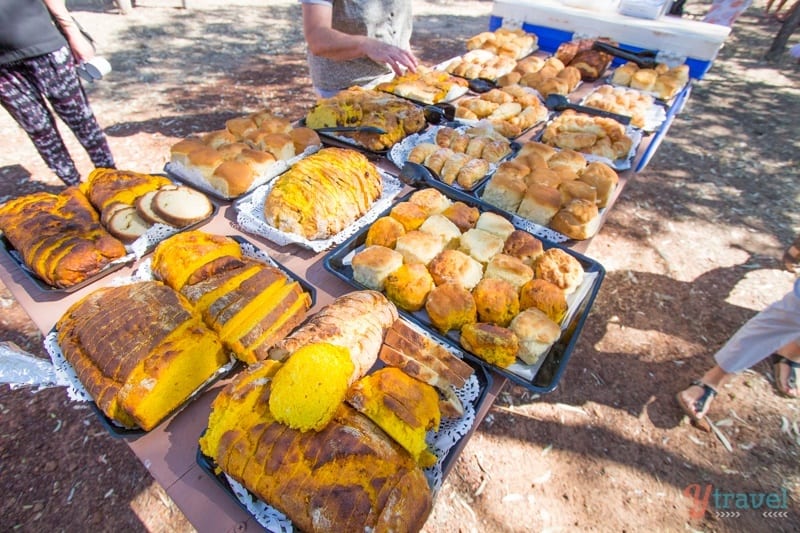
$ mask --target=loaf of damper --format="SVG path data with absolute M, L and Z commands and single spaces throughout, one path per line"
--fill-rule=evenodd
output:
M 128 285 L 98 289 L 72 305 L 57 323 L 58 342 L 65 358 L 74 368 L 78 377 L 99 408 L 111 419 L 126 427 L 150 430 L 178 407 L 228 361 L 217 335 L 204 326 L 200 317 L 179 293 L 157 281 L 144 281 Z
M 259 498 L 285 514 L 297 529 L 307 532 L 386 531 L 420 531 L 431 509 L 431 492 L 423 472 L 407 452 L 365 416 L 342 403 L 329 423 L 320 431 L 300 432 L 276 421 L 270 412 L 271 379 L 280 363 L 264 361 L 236 376 L 221 392 L 213 402 L 207 430 L 199 441 L 202 453 L 213 459 L 224 472 L 242 484 Z

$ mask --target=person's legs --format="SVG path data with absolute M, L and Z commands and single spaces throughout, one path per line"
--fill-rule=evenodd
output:
M 12 65 L 0 66 L 0 103 L 23 129 L 28 135 L 42 158 L 50 169 L 67 185 L 74 185 L 80 183 L 80 176 L 62 139 L 58 132 L 54 118 L 31 78 L 28 66 L 30 59 Z
M 47 98 L 60 118 L 68 125 L 87 152 L 95 167 L 114 168 L 115 164 L 104 133 L 97 122 L 75 71 L 74 61 L 68 47 L 42 57 L 48 60 L 35 63 L 35 78 L 43 95 Z

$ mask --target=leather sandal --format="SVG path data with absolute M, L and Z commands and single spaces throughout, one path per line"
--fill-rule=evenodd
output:
M 798 398 L 797 392 L 795 395 L 789 394 L 788 391 L 793 389 L 797 391 L 798 383 L 796 377 L 797 376 L 796 372 L 800 367 L 800 362 L 793 361 L 775 352 L 771 357 L 774 377 L 775 381 L 775 386 L 779 394 L 788 398 Z M 784 389 L 782 380 L 780 378 L 779 365 L 786 364 L 789 368 L 789 375 L 787 381 L 788 389 Z
M 800 238 L 798 238 L 785 252 L 782 259 L 783 265 L 786 270 L 790 272 L 796 273 L 800 267 Z
M 704 419 L 706 413 L 710 402 L 713 398 L 717 396 L 717 391 L 709 385 L 699 380 L 694 380 L 691 385 L 699 387 L 703 390 L 703 394 L 695 400 L 689 403 L 685 401 L 679 392 L 676 397 L 678 403 L 684 412 L 691 420 L 695 426 L 707 432 L 711 431 L 708 421 Z

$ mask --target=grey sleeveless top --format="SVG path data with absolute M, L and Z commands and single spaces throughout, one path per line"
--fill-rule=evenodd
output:
M 332 4 L 332 28 L 342 32 L 357 35 L 365 35 L 405 49 L 409 48 L 412 26 L 411 0 L 332 0 L 332 2 L 323 0 L 299 0 L 303 3 Z M 391 73 L 391 69 L 386 64 L 379 64 L 365 57 L 346 61 L 335 61 L 318 56 L 309 52 L 308 57 L 311 79 L 316 88 L 328 91 L 336 91 L 355 85 L 366 84 L 380 76 Z

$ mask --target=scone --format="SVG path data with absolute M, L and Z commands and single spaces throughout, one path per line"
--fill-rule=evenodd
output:
M 542 279 L 552 282 L 567 294 L 572 293 L 583 282 L 584 272 L 582 266 L 576 258 L 559 248 L 550 248 L 537 258 L 533 265 L 535 278 Z
M 509 174 L 496 175 L 496 173 L 489 181 L 483 191 L 482 200 L 501 209 L 514 213 L 516 212 L 525 194 L 527 187 L 522 177 Z
M 458 246 L 461 232 L 457 226 L 443 215 L 439 214 L 434 214 L 427 218 L 419 228 L 420 231 L 441 237 L 445 248 L 453 248 Z
M 409 202 L 418 205 L 426 212 L 428 216 L 441 213 L 451 205 L 452 201 L 439 191 L 432 188 L 417 190 L 409 198 Z
M 469 206 L 462 202 L 458 201 L 453 203 L 442 212 L 442 214 L 455 224 L 459 228 L 462 233 L 474 227 L 480 215 L 480 212 L 477 208 Z
M 464 326 L 461 330 L 460 343 L 463 348 L 491 364 L 504 368 L 514 363 L 519 349 L 519 341 L 515 333 L 509 329 L 492 324 L 482 323 L 472 323 Z
M 425 220 L 428 215 L 421 207 L 416 204 L 409 202 L 402 202 L 395 205 L 390 212 L 390 216 L 401 222 L 407 232 L 417 229 Z
M 520 311 L 518 293 L 514 286 L 505 280 L 493 278 L 483 278 L 472 291 L 477 309 L 479 321 L 506 327 Z
M 583 170 L 578 179 L 590 185 L 595 188 L 597 196 L 596 201 L 598 208 L 606 207 L 618 183 L 619 179 L 618 174 L 609 166 L 602 162 L 597 161 L 591 163 Z
M 450 282 L 440 285 L 430 291 L 425 304 L 425 308 L 432 325 L 445 334 L 451 329 L 460 330 L 466 325 L 477 321 L 477 310 L 475 302 L 471 293 L 459 284 Z
M 435 287 L 433 279 L 425 266 L 420 263 L 412 263 L 403 265 L 386 277 L 385 282 L 385 291 L 387 298 L 400 308 L 410 312 L 417 311 L 422 308 L 430 291 Z
M 394 249 L 398 238 L 406 233 L 405 227 L 396 219 L 389 216 L 385 216 L 377 219 L 370 227 L 367 233 L 365 244 L 366 246 L 379 245 Z
M 526 231 L 520 230 L 515 230 L 505 241 L 502 253 L 508 255 L 518 258 L 526 265 L 532 266 L 534 260 L 545 251 L 541 241 Z
M 504 244 L 504 240 L 496 235 L 480 229 L 471 229 L 462 234 L 460 241 L 460 250 L 469 255 L 478 261 L 484 264 L 489 262 L 491 258 L 502 251 Z
M 573 239 L 580 240 L 591 238 L 598 231 L 600 224 L 599 210 L 595 202 L 583 199 L 574 199 L 557 212 L 549 224 L 551 228 Z
M 395 250 L 401 254 L 405 263 L 421 263 L 426 265 L 432 261 L 444 248 L 444 242 L 440 236 L 427 233 L 418 230 L 414 230 L 406 233 L 396 240 Z
M 474 228 L 486 231 L 499 237 L 504 241 L 515 229 L 512 223 L 502 216 L 485 210 L 479 217 Z
M 468 290 L 472 290 L 481 280 L 483 276 L 483 265 L 468 255 L 460 251 L 452 249 L 448 249 L 443 251 L 432 260 L 428 265 L 428 269 L 436 285 L 440 285 L 451 282 L 456 282 Z
M 535 308 L 531 308 L 518 314 L 512 321 L 509 328 L 519 338 L 519 349 L 516 356 L 529 365 L 536 364 L 553 343 L 557 341 L 561 333 L 560 327 L 543 312 Z
M 383 291 L 386 277 L 403 265 L 403 256 L 398 252 L 383 246 L 373 245 L 362 250 L 353 257 L 352 262 L 353 276 L 354 280 L 372 290 Z
M 527 283 L 533 279 L 533 269 L 529 266 L 523 263 L 519 258 L 501 253 L 499 253 L 490 260 L 486 267 L 484 277 L 500 279 L 507 281 L 518 291 Z
M 528 188 L 524 197 L 520 205 L 517 213 L 521 216 L 533 222 L 546 227 L 561 207 L 561 193 L 555 188 L 537 184 L 532 184 Z
M 520 309 L 524 310 L 531 308 L 535 308 L 545 313 L 549 318 L 555 322 L 560 323 L 566 314 L 568 306 L 565 294 L 563 290 L 553 283 L 544 279 L 533 279 L 521 287 L 520 294 Z

